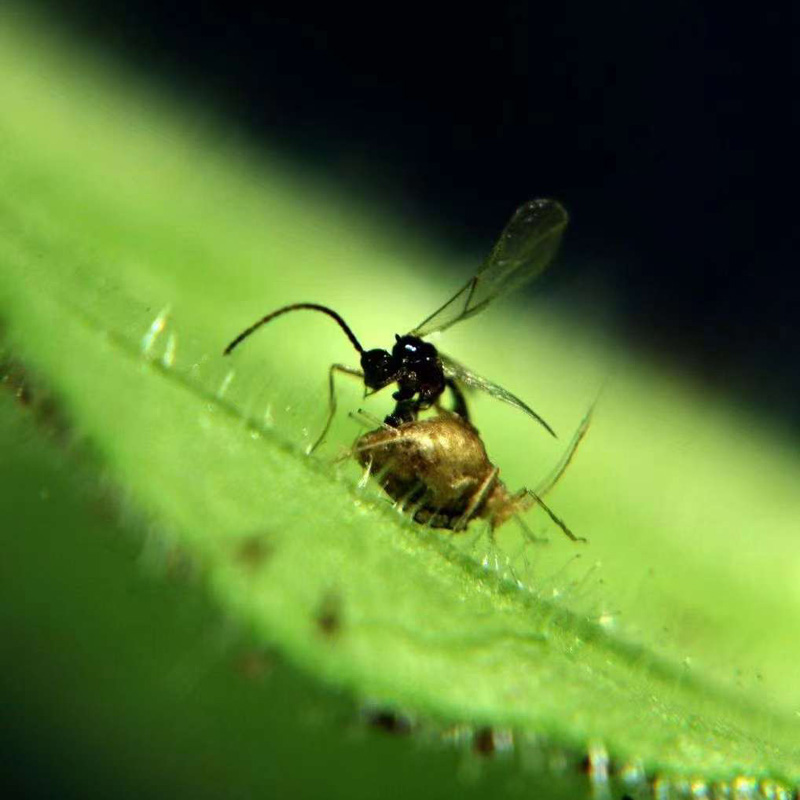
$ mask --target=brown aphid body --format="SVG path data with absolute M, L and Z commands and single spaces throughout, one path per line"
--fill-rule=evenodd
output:
M 396 428 L 384 427 L 369 432 L 359 438 L 354 449 L 358 461 L 375 475 L 388 495 L 413 513 L 414 520 L 436 527 L 458 531 L 465 529 L 469 521 L 476 518 L 486 519 L 493 530 L 513 516 L 529 508 L 537 502 L 526 489 L 512 495 L 499 477 L 499 469 L 491 463 L 477 429 L 456 414 L 442 412 L 439 416 L 403 424 Z
M 587 541 L 576 536 L 542 499 L 558 482 L 568 467 L 590 424 L 591 411 L 586 415 L 556 467 L 536 491 L 524 488 L 512 494 L 499 477 L 499 470 L 490 460 L 478 431 L 466 420 L 456 414 L 440 409 L 437 417 L 404 423 L 397 427 L 385 425 L 361 436 L 354 445 L 353 452 L 360 464 L 377 479 L 386 493 L 403 509 L 407 509 L 416 521 L 434 527 L 463 531 L 472 519 L 485 519 L 493 531 L 514 516 L 527 531 L 519 515 L 535 506 L 540 506 L 567 537 L 574 541 Z

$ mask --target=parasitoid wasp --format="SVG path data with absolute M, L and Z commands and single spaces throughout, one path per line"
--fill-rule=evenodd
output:
M 537 421 L 552 435 L 556 435 L 548 423 L 520 399 L 502 387 L 478 375 L 439 351 L 422 337 L 441 331 L 484 310 L 492 301 L 539 276 L 554 258 L 568 220 L 567 212 L 557 200 L 535 198 L 518 208 L 474 276 L 443 305 L 405 335 L 396 335 L 392 350 L 377 349 L 365 350 L 351 329 L 340 315 L 329 307 L 314 303 L 296 303 L 282 307 L 268 314 L 240 333 L 223 351 L 227 356 L 245 339 L 263 325 L 284 314 L 300 310 L 318 311 L 331 317 L 342 329 L 360 356 L 361 371 L 339 363 L 329 367 L 329 412 L 324 428 L 310 450 L 315 450 L 324 439 L 336 412 L 334 376 L 337 372 L 364 379 L 366 393 L 372 393 L 396 383 L 398 387 L 392 396 L 396 403 L 394 411 L 385 418 L 385 424 L 393 428 L 416 420 L 420 412 L 438 404 L 442 394 L 448 388 L 453 400 L 452 411 L 465 420 L 470 421 L 463 387 L 478 389 L 521 410 Z

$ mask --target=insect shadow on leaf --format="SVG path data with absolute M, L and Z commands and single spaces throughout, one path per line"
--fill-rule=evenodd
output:
M 416 420 L 420 412 L 435 406 L 447 388 L 452 398 L 452 411 L 466 421 L 470 419 L 463 387 L 475 388 L 519 409 L 534 419 L 555 437 L 552 427 L 536 412 L 511 392 L 471 371 L 424 340 L 425 336 L 442 331 L 481 312 L 494 300 L 541 275 L 554 258 L 568 221 L 568 214 L 560 203 L 551 199 L 536 199 L 527 202 L 517 209 L 487 257 L 473 277 L 443 305 L 405 335 L 396 335 L 392 350 L 365 349 L 343 318 L 331 308 L 315 303 L 296 303 L 282 307 L 264 316 L 233 339 L 223 351 L 227 355 L 259 328 L 278 317 L 293 311 L 308 310 L 325 314 L 337 323 L 360 356 L 360 370 L 338 362 L 329 367 L 329 388 L 328 413 L 323 430 L 308 451 L 313 452 L 324 440 L 337 409 L 335 375 L 340 374 L 363 379 L 365 396 L 397 383 L 393 397 L 396 406 L 383 422 L 394 428 Z

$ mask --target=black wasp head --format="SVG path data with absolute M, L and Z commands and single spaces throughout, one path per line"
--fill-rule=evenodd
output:
M 409 335 L 402 336 L 396 335 L 396 341 L 392 351 L 392 355 L 395 361 L 399 366 L 411 369 L 435 365 L 438 360 L 438 354 L 436 348 L 431 344 L 417 337 Z
M 369 389 L 378 390 L 393 382 L 397 373 L 397 363 L 393 355 L 382 349 L 375 349 L 362 352 L 361 365 L 364 375 L 364 382 Z

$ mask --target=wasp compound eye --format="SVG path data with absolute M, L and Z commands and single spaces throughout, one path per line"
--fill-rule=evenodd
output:
M 392 382 L 397 372 L 395 360 L 386 350 L 374 349 L 361 353 L 361 364 L 364 375 L 364 381 L 366 386 L 371 389 L 380 389 Z

